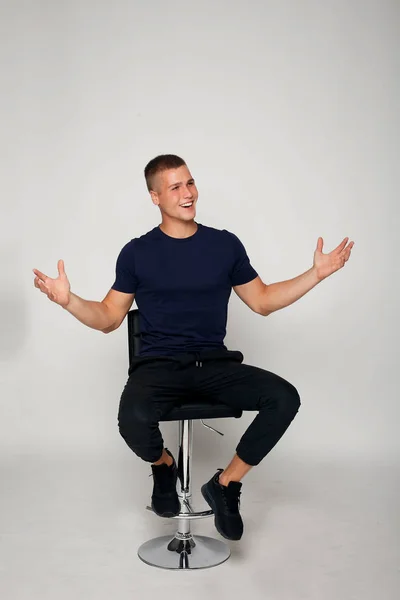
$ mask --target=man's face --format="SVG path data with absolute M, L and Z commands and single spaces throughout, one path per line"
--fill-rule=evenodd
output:
M 196 205 L 198 197 L 198 192 L 194 181 L 186 165 L 179 167 L 180 168 L 165 170 L 155 176 L 154 189 L 150 193 L 154 204 L 159 206 L 161 212 L 172 218 L 187 221 L 193 220 L 196 213 Z M 183 204 L 190 204 L 184 208 Z

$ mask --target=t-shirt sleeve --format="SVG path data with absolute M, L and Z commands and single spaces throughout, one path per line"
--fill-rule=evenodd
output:
M 233 246 L 233 260 L 231 272 L 231 280 L 232 286 L 242 285 L 251 281 L 256 278 L 258 274 L 251 264 L 245 248 L 242 243 L 236 235 L 228 231 L 230 241 Z
M 133 239 L 124 246 L 120 252 L 116 262 L 116 276 L 114 284 L 111 286 L 114 290 L 126 293 L 135 293 L 137 288 L 138 282 L 135 271 L 134 248 Z

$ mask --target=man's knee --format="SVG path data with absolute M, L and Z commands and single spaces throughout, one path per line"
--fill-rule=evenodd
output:
M 147 462 L 156 462 L 160 457 L 162 453 L 163 441 L 160 433 L 157 429 L 158 425 L 151 402 L 147 397 L 142 400 L 138 398 L 133 402 L 124 402 L 124 398 L 122 397 L 118 414 L 118 428 L 120 434 L 128 446 L 138 457 Z
M 162 441 L 157 440 L 157 442 L 153 439 L 154 435 L 153 428 L 150 419 L 142 414 L 139 416 L 130 414 L 128 415 L 121 415 L 118 421 L 118 428 L 120 434 L 128 446 L 138 457 L 147 462 L 155 462 L 160 458 L 162 451 Z
M 296 388 L 292 384 L 287 381 L 282 381 L 282 385 L 271 395 L 270 391 L 266 392 L 262 405 L 264 409 L 269 410 L 273 407 L 281 417 L 284 420 L 291 421 L 297 413 L 301 404 L 300 396 Z
M 134 437 L 140 438 L 147 437 L 152 426 L 154 426 L 154 417 L 152 413 L 150 402 L 143 402 L 137 401 L 127 405 L 122 402 L 118 413 L 118 426 L 120 433 L 126 440 L 128 436 L 131 440 Z
M 281 405 L 282 403 L 282 409 L 290 420 L 294 418 L 298 411 L 301 405 L 301 401 L 299 393 L 297 389 L 291 383 L 287 382 L 287 387 L 286 385 L 285 391 L 282 395 Z

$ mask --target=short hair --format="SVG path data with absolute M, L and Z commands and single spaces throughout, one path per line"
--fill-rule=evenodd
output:
M 165 155 L 160 155 L 152 159 L 145 167 L 144 172 L 145 177 L 148 191 L 150 192 L 153 188 L 155 175 L 163 171 L 171 169 L 175 169 L 180 167 L 186 165 L 185 161 L 177 155 L 169 154 L 163 154 Z

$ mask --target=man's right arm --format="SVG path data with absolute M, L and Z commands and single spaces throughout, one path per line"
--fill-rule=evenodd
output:
M 67 305 L 62 308 L 70 313 L 82 323 L 91 328 L 107 333 L 115 330 L 120 326 L 133 303 L 135 295 L 134 293 L 124 293 L 111 289 L 101 302 L 86 300 L 70 292 L 70 299 Z

